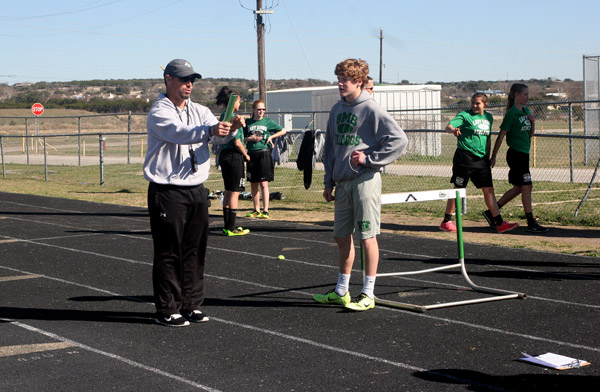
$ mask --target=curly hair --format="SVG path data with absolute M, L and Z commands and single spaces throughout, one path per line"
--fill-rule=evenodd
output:
M 228 88 L 228 86 L 223 86 L 219 91 L 216 97 L 216 104 L 220 106 L 227 106 L 231 93 L 236 93 L 239 97 L 239 93 Z
M 362 82 L 363 86 L 367 84 L 369 72 L 369 67 L 367 62 L 361 59 L 354 59 L 350 58 L 345 60 L 341 62 L 336 65 L 334 73 L 336 76 L 340 76 L 345 77 L 351 79 L 355 83 Z

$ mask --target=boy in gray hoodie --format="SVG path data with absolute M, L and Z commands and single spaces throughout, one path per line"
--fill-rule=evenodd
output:
M 379 258 L 379 250 L 376 236 L 380 233 L 381 191 L 381 174 L 382 168 L 398 159 L 407 147 L 407 136 L 392 117 L 372 99 L 370 94 L 362 88 L 366 87 L 369 71 L 368 64 L 362 59 L 348 59 L 338 63 L 335 69 L 341 100 L 330 110 L 324 149 L 324 165 L 325 169 L 323 198 L 328 202 L 335 200 L 334 215 L 334 236 L 338 249 L 339 273 L 336 287 L 325 294 L 319 294 L 312 296 L 315 301 L 326 304 L 339 304 L 350 310 L 359 311 L 371 309 L 375 305 L 373 293 Z M 365 278 L 361 294 L 352 300 L 349 291 L 350 276 L 355 256 L 353 237 L 355 231 L 360 240 L 365 254 Z

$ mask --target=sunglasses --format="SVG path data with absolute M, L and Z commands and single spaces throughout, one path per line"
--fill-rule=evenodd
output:
M 191 82 L 193 84 L 195 82 L 196 78 L 193 76 L 190 76 L 186 77 L 177 77 L 181 83 L 187 84 L 187 83 Z
M 255 110 L 260 111 L 266 111 L 266 108 L 258 108 Z

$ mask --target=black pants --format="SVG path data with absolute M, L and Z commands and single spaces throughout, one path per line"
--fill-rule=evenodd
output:
M 172 314 L 190 312 L 199 308 L 204 299 L 204 269 L 208 232 L 208 192 L 203 185 L 188 187 L 155 184 L 151 182 L 148 189 L 148 205 L 154 249 L 154 258 L 152 275 L 155 306 L 159 315 L 168 316 Z

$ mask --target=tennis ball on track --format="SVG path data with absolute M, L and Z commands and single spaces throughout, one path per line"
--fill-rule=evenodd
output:
M 277 258 L 280 260 L 284 260 L 285 258 L 285 256 L 283 255 L 279 255 Z

